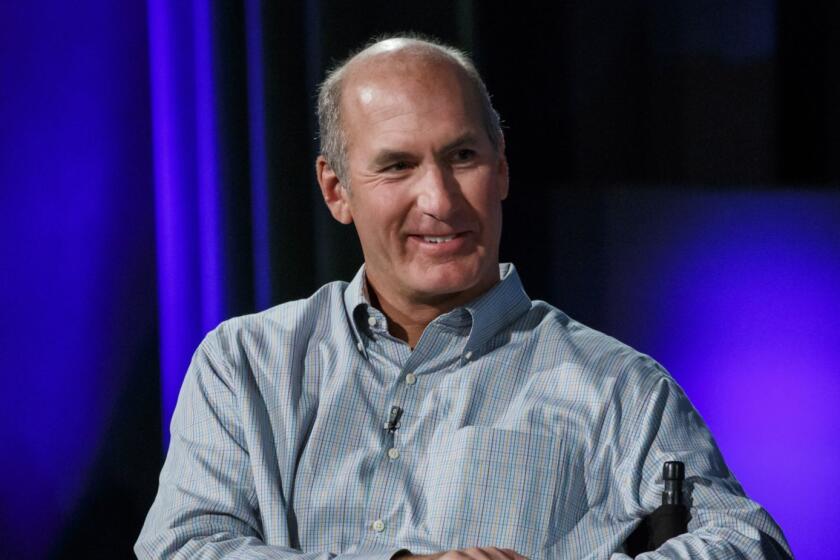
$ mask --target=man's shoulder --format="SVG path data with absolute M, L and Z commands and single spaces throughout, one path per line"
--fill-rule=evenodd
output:
M 259 312 L 233 317 L 222 322 L 205 337 L 204 344 L 213 346 L 220 351 L 227 353 L 244 348 L 263 348 L 293 344 L 319 334 L 326 334 L 318 332 L 334 329 L 345 316 L 343 301 L 343 294 L 348 284 L 344 281 L 334 281 L 324 285 L 309 297 L 288 301 Z
M 534 335 L 538 335 L 539 339 L 549 344 L 561 345 L 568 350 L 582 353 L 577 357 L 590 356 L 599 356 L 615 354 L 629 354 L 640 355 L 632 347 L 607 334 L 576 320 L 560 309 L 549 303 L 539 300 L 533 300 L 530 311 L 519 321 L 525 323 Z
M 529 327 L 537 345 L 537 353 L 546 356 L 567 368 L 575 368 L 585 375 L 594 377 L 601 381 L 607 377 L 635 384 L 646 384 L 670 376 L 661 365 L 648 355 L 613 337 L 574 319 L 560 309 L 544 301 L 534 300 L 528 313 L 519 320 Z

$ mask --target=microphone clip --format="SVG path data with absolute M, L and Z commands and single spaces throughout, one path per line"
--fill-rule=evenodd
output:
M 385 430 L 392 434 L 400 427 L 400 419 L 403 413 L 403 409 L 398 406 L 392 406 L 389 413 L 388 421 L 384 425 Z

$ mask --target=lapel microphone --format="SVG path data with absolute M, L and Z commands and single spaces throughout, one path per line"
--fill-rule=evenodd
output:
M 403 413 L 403 409 L 398 406 L 392 406 L 389 414 L 388 421 L 384 425 L 384 429 L 390 433 L 394 433 L 400 426 L 400 419 Z

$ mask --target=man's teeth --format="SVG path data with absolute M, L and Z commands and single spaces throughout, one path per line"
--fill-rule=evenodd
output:
M 436 236 L 424 236 L 423 238 L 425 242 L 434 243 L 444 243 L 449 241 L 455 238 L 455 235 L 435 237 Z

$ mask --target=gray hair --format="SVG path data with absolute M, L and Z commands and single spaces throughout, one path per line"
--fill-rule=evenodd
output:
M 326 77 L 319 87 L 317 107 L 321 153 L 344 186 L 349 189 L 349 173 L 347 157 L 348 144 L 341 117 L 341 97 L 344 77 L 349 64 L 358 57 L 363 56 L 385 41 L 400 40 L 407 42 L 407 47 L 431 58 L 436 58 L 454 63 L 463 70 L 470 84 L 478 95 L 481 103 L 481 115 L 484 128 L 494 149 L 499 150 L 503 140 L 500 116 L 493 106 L 486 86 L 470 58 L 465 52 L 430 38 L 414 34 L 376 37 L 360 50 L 353 53 L 326 73 Z

